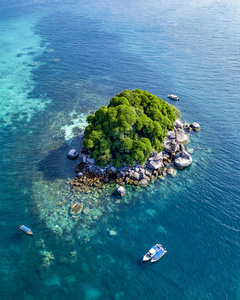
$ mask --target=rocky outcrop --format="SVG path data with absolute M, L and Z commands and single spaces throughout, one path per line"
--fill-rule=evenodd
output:
M 87 193 L 92 191 L 88 187 L 96 187 L 101 192 L 102 185 L 105 183 L 117 183 L 120 185 L 115 193 L 121 197 L 125 195 L 125 189 L 123 186 L 126 184 L 132 184 L 141 186 L 145 186 L 152 180 L 154 180 L 158 177 L 162 179 L 168 175 L 175 176 L 176 170 L 172 168 L 171 163 L 173 160 L 178 169 L 182 169 L 188 166 L 192 163 L 191 155 L 186 151 L 184 146 L 189 140 L 189 136 L 185 131 L 197 130 L 201 127 L 195 122 L 190 125 L 185 124 L 180 120 L 175 120 L 175 125 L 173 130 L 168 132 L 163 144 L 164 150 L 159 153 L 153 149 L 146 162 L 141 165 L 136 161 L 133 167 L 127 166 L 123 166 L 119 168 L 109 165 L 102 167 L 95 165 L 93 159 L 90 159 L 88 153 L 83 151 L 81 155 L 83 161 L 76 167 L 75 171 L 78 175 L 72 182 L 73 189 Z
M 189 166 L 192 162 L 192 158 L 190 154 L 185 150 L 184 150 L 182 151 L 181 151 L 177 154 L 175 155 L 174 160 L 174 164 L 178 167 L 176 168 L 183 169 Z
M 80 214 L 83 208 L 83 205 L 80 203 L 76 203 L 72 205 L 70 209 L 70 214 L 73 215 Z
M 119 186 L 116 190 L 116 194 L 122 197 L 126 194 L 125 188 L 123 186 Z
M 187 133 L 183 131 L 185 130 L 181 129 L 176 129 L 175 134 L 176 138 L 176 142 L 180 144 L 185 144 L 189 142 L 189 137 Z

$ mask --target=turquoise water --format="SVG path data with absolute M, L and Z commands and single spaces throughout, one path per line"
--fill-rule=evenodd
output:
M 240 36 L 240 5 L 238 1 L 173 1 L 167 4 L 162 1 L 100 1 L 28 1 L 1 1 L 0 78 L 0 184 L 1 242 L 0 281 L 1 299 L 153 299 L 240 299 L 239 194 L 239 154 Z M 193 148 L 193 163 L 190 168 L 178 172 L 176 177 L 157 181 L 146 189 L 136 190 L 128 188 L 126 197 L 119 199 L 108 193 L 115 189 L 83 195 L 71 191 L 69 181 L 75 177 L 74 169 L 77 163 L 66 159 L 67 150 L 80 147 L 81 139 L 80 135 L 86 123 L 85 118 L 88 113 L 107 103 L 109 99 L 122 90 L 136 88 L 144 89 L 170 102 L 165 95 L 173 93 L 181 97 L 179 102 L 173 102 L 181 111 L 183 120 L 189 122 L 197 121 L 201 126 L 201 131 L 192 133 L 187 148 Z M 142 255 L 157 241 L 169 250 L 162 260 L 153 265 L 141 263 Z M 76 219 L 70 218 L 69 208 L 75 201 L 81 201 L 90 212 Z M 19 224 L 24 224 L 33 229 L 34 237 L 28 237 L 18 230 Z

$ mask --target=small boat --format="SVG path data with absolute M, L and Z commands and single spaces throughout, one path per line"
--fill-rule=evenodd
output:
M 156 254 L 152 257 L 151 262 L 152 263 L 157 261 L 161 259 L 165 254 L 167 252 L 166 249 L 165 250 L 162 246 L 161 249 L 155 253 Z
M 162 248 L 162 245 L 158 244 L 154 245 L 143 257 L 143 262 L 150 260 L 157 252 L 158 251 Z
M 172 99 L 173 100 L 179 100 L 179 97 L 175 95 L 171 94 L 167 96 L 169 97 L 168 98 Z
M 20 225 L 19 229 L 26 233 L 26 234 L 33 235 L 33 234 L 32 230 L 24 225 Z

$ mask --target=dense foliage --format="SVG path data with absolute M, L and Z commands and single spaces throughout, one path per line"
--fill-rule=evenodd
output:
M 173 123 L 176 117 L 173 107 L 161 99 L 145 91 L 137 89 L 133 91 L 126 90 L 118 94 L 110 100 L 110 104 L 99 108 L 94 115 L 89 115 L 87 118 L 88 125 L 85 130 L 85 138 L 83 145 L 89 150 L 91 157 L 95 159 L 95 163 L 101 166 L 105 166 L 110 163 L 113 163 L 115 167 L 119 167 L 125 164 L 132 166 L 137 161 L 141 164 L 147 159 L 153 149 L 160 151 L 163 149 L 162 144 L 168 130 L 173 129 Z

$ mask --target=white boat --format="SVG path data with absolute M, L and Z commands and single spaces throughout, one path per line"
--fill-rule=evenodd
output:
M 169 97 L 168 98 L 172 99 L 173 100 L 179 100 L 179 97 L 175 95 L 171 94 L 167 96 Z
M 158 250 L 160 251 L 157 251 L 151 259 L 151 263 L 155 262 L 159 260 L 164 256 L 167 251 L 167 250 L 162 247 Z
M 158 244 L 154 245 L 143 257 L 143 262 L 146 261 L 150 260 L 162 247 L 162 245 Z

